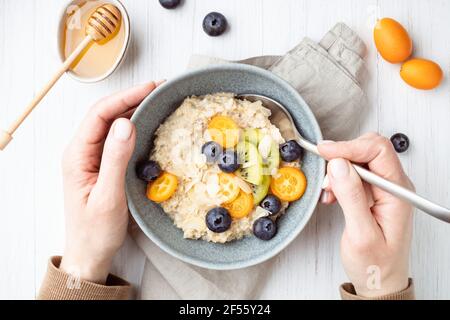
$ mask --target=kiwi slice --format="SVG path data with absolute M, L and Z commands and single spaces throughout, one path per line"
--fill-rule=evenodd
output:
M 262 138 L 262 134 L 260 129 L 254 128 L 249 128 L 244 130 L 243 139 L 245 142 L 249 142 L 256 146 L 257 147 L 259 143 Z
M 262 181 L 260 185 L 253 185 L 251 186 L 253 195 L 254 203 L 255 206 L 259 204 L 265 197 L 268 193 L 269 188 L 271 179 L 271 175 L 264 175 Z
M 269 154 L 267 158 L 263 160 L 263 164 L 264 174 L 267 175 L 271 175 L 274 168 L 279 168 L 280 162 L 280 158 L 279 147 L 277 143 L 273 142 L 272 143 L 271 148 Z
M 239 162 L 241 166 L 237 173 L 241 178 L 250 183 L 256 185 L 260 185 L 263 179 L 263 171 L 262 158 L 258 151 L 257 147 L 253 144 L 249 142 L 243 141 L 237 144 L 237 151 Z

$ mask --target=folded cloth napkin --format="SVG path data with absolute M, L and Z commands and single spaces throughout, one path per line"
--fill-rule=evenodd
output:
M 328 32 L 318 44 L 308 38 L 304 38 L 301 43 L 283 56 L 268 56 L 256 57 L 240 61 L 230 62 L 217 58 L 195 55 L 190 58 L 189 69 L 220 63 L 244 63 L 267 69 L 288 81 L 302 96 L 314 113 L 320 125 L 325 138 L 335 140 L 348 138 L 356 124 L 361 110 L 366 100 L 361 85 L 365 72 L 363 59 L 365 46 L 361 39 L 345 24 L 339 22 Z M 259 292 L 263 289 L 264 279 L 271 273 L 272 259 L 258 265 L 238 270 L 226 271 L 208 270 L 185 263 L 165 253 L 149 240 L 135 225 L 131 230 L 131 234 L 147 257 L 138 298 L 145 299 L 257 299 Z

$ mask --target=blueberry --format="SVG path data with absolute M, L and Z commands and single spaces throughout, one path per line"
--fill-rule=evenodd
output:
M 172 9 L 176 7 L 180 4 L 180 0 L 159 0 L 160 4 L 165 8 L 168 9 Z
M 256 237 L 262 240 L 268 240 L 272 239 L 275 235 L 277 231 L 277 227 L 275 223 L 272 219 L 265 217 L 263 217 L 256 220 L 253 225 L 253 232 Z
M 390 139 L 393 145 L 396 152 L 401 153 L 405 152 L 409 147 L 410 144 L 409 139 L 405 134 L 401 133 L 395 133 Z
M 276 196 L 272 195 L 267 195 L 262 201 L 260 204 L 261 207 L 268 211 L 273 215 L 277 214 L 280 210 L 281 208 L 281 201 Z
M 232 220 L 228 210 L 222 207 L 217 207 L 208 211 L 205 218 L 206 224 L 209 230 L 214 231 L 212 232 L 220 233 L 224 232 L 230 228 Z
M 232 150 L 227 150 L 221 154 L 218 161 L 218 165 L 220 169 L 224 172 L 229 173 L 231 173 L 235 171 L 239 168 L 238 157 L 236 152 Z
M 159 165 L 156 161 L 150 160 L 145 160 L 147 161 L 142 161 L 137 164 L 136 169 L 136 173 L 139 179 L 148 182 L 155 180 L 161 173 L 161 169 Z
M 227 26 L 227 20 L 224 15 L 221 14 L 217 12 L 212 12 L 208 14 L 204 17 L 203 24 L 203 30 L 210 36 L 218 36 L 220 35 L 226 30 Z
M 302 155 L 302 149 L 298 143 L 294 140 L 290 140 L 280 145 L 279 149 L 280 153 L 280 155 L 283 161 L 290 162 L 300 159 Z
M 206 157 L 208 163 L 214 163 L 218 160 L 222 153 L 222 149 L 220 145 L 217 143 L 213 141 L 209 141 L 202 146 L 202 152 Z

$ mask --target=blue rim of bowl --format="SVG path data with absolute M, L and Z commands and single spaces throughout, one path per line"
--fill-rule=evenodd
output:
M 128 194 L 128 186 L 126 188 L 129 209 L 134 219 L 144 234 L 160 248 L 167 253 L 187 263 L 204 268 L 215 270 L 230 270 L 239 269 L 256 265 L 268 260 L 278 254 L 288 246 L 300 233 L 309 221 L 317 206 L 321 192 L 320 187 L 313 198 L 316 204 L 309 211 L 302 221 L 285 240 L 268 253 L 259 256 L 245 261 L 226 263 L 212 263 L 193 258 L 168 246 L 152 233 L 147 227 L 130 198 Z M 143 110 L 141 106 L 145 105 L 152 96 L 163 90 L 170 90 L 168 85 L 208 71 L 231 70 L 255 72 L 259 74 L 270 78 L 275 81 L 280 82 L 299 100 L 305 105 L 305 111 L 309 116 L 313 127 L 318 134 L 319 141 L 322 140 L 322 134 L 316 119 L 309 106 L 295 89 L 285 80 L 267 70 L 257 67 L 249 65 L 232 63 L 234 64 L 220 64 L 201 68 L 186 72 L 172 79 L 158 87 L 143 100 L 130 120 L 133 122 L 138 118 Z M 325 160 L 318 158 L 319 164 L 319 175 L 323 178 L 325 175 Z M 246 241 L 244 238 L 236 241 Z

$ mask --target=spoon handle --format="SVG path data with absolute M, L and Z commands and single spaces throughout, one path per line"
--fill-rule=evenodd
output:
M 409 202 L 417 208 L 440 220 L 450 223 L 450 209 L 441 206 L 419 195 L 414 192 L 381 177 L 374 173 L 356 164 L 352 164 L 356 171 L 363 180 L 397 197 Z M 307 141 L 301 139 L 297 142 L 305 149 L 319 156 L 321 156 L 318 151 L 317 146 Z
M 364 168 L 356 164 L 352 164 L 355 169 L 362 179 L 367 182 L 378 187 L 383 190 L 388 192 L 397 197 L 409 202 L 417 208 L 427 213 L 436 218 L 446 222 L 450 224 L 450 210 L 435 203 L 419 195 L 414 192 L 392 182 L 387 180 Z

